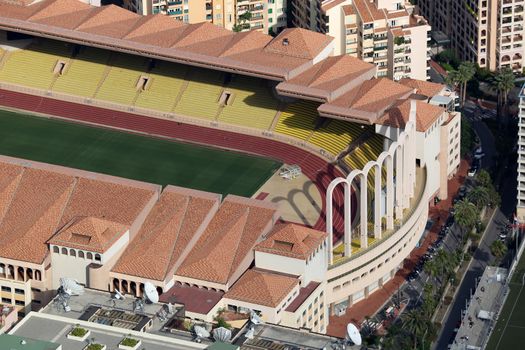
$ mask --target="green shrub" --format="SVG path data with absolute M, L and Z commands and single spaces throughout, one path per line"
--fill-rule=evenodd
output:
M 101 344 L 94 343 L 87 346 L 86 350 L 101 350 L 103 349 L 103 345 Z
M 227 329 L 231 329 L 231 325 L 222 317 L 218 317 L 216 318 L 217 326 L 219 327 L 223 327 Z
M 132 347 L 136 346 L 139 342 L 139 340 L 131 338 L 124 338 L 121 342 L 120 344 L 126 346 Z
M 78 337 L 82 337 L 89 332 L 85 329 L 80 327 L 76 327 L 69 333 L 72 335 Z

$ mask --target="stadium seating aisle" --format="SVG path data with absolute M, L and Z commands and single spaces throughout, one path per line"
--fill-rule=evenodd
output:
M 336 156 L 348 147 L 348 145 L 359 137 L 366 130 L 365 127 L 354 123 L 337 120 L 330 120 L 328 124 L 317 130 L 313 133 L 309 140 L 309 142 L 318 146 L 329 152 L 333 155 Z
M 223 89 L 222 84 L 222 79 L 223 75 L 221 72 L 203 69 L 192 69 L 188 84 L 174 110 L 175 112 L 180 114 L 198 118 L 211 119 L 215 119 L 220 107 L 219 100 L 221 93 Z
M 281 116 L 276 125 L 274 130 L 278 133 L 294 137 L 298 139 L 306 141 L 312 133 L 315 125 L 315 121 L 318 116 L 317 110 L 319 103 L 307 101 L 303 101 L 291 104 L 281 114 Z
M 107 66 L 110 53 L 107 51 L 95 48 L 85 47 L 81 51 L 74 59 L 71 59 L 65 73 L 59 76 L 53 86 L 52 90 L 58 92 L 87 97 L 93 97 L 99 84 L 103 78 Z
M 31 43 L 26 49 L 13 51 L 9 52 L 3 65 L 0 70 L 0 80 L 11 83 L 29 86 L 36 88 L 48 90 L 57 76 L 54 72 L 59 60 L 68 60 L 71 52 L 71 46 L 61 42 L 50 40 L 41 40 L 43 41 Z
M 155 109 L 167 112 L 171 112 L 174 106 L 177 97 L 184 83 L 184 76 L 187 70 L 186 66 L 168 63 L 169 62 L 157 62 L 157 65 L 152 69 L 148 75 L 149 79 L 151 79 L 146 90 L 140 92 L 135 104 L 136 106 L 146 108 Z
M 263 85 L 261 79 L 240 76 L 236 76 L 234 81 L 233 81 L 225 87 L 225 91 L 231 93 L 232 102 L 227 104 L 223 109 L 217 120 L 232 124 L 261 129 L 268 130 L 270 127 L 278 109 L 278 101 L 272 97 L 268 87 Z
M 362 170 L 367 163 L 371 160 L 377 159 L 383 150 L 383 143 L 384 137 L 378 134 L 374 134 L 369 138 L 364 143 L 359 146 L 352 152 L 343 158 L 344 163 L 351 169 L 358 169 Z M 374 183 L 374 177 L 375 171 L 373 168 L 369 173 L 367 180 L 369 190 L 373 191 Z M 385 174 L 382 174 L 384 181 Z
M 110 62 L 112 66 L 95 96 L 96 98 L 127 105 L 131 105 L 134 101 L 138 93 L 137 85 L 141 76 L 146 76 L 145 72 L 147 68 L 147 60 L 142 57 L 117 53 L 113 53 Z

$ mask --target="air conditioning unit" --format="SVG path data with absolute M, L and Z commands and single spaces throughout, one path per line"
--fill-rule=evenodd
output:
M 335 307 L 335 315 L 337 316 L 341 316 L 345 315 L 347 308 L 346 306 L 342 305 L 338 305 L 336 306 Z

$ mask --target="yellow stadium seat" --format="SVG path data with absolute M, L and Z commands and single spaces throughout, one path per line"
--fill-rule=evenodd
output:
M 54 91 L 66 93 L 74 95 L 89 97 L 93 97 L 104 75 L 110 54 L 109 51 L 102 50 L 96 48 L 86 47 L 78 54 L 76 58 L 71 60 L 64 74 L 60 75 L 53 86 Z
M 366 129 L 365 127 L 358 124 L 339 120 L 330 120 L 328 124 L 316 130 L 310 138 L 309 142 L 322 148 L 335 156 L 336 156 L 348 147 L 348 145 L 359 137 Z
M 136 97 L 138 93 L 137 85 L 141 76 L 145 75 L 147 60 L 142 57 L 123 54 L 114 54 L 110 60 L 112 66 L 95 96 L 96 98 L 126 105 L 131 105 Z
M 294 137 L 301 140 L 307 140 L 312 133 L 315 125 L 315 121 L 318 116 L 317 110 L 319 103 L 307 101 L 303 101 L 291 104 L 282 113 L 275 127 L 275 132 Z
M 159 110 L 168 112 L 172 111 L 177 97 L 184 82 L 184 75 L 187 69 L 185 66 L 166 62 L 158 62 L 156 67 L 151 70 L 148 75 L 148 78 L 151 79 L 146 90 L 140 92 L 135 104 L 135 105 L 140 107 Z
M 232 102 L 227 104 L 220 113 L 218 120 L 228 123 L 249 127 L 267 130 L 269 129 L 276 114 L 278 106 L 277 100 L 273 98 L 268 87 L 262 84 L 263 80 L 247 77 L 238 76 L 225 88 L 225 92 L 231 93 Z
M 217 71 L 202 69 L 193 69 L 189 79 L 189 83 L 184 91 L 180 100 L 175 108 L 175 112 L 180 114 L 199 118 L 214 119 L 218 113 L 219 107 L 219 99 L 223 89 L 222 84 L 222 80 L 223 74 Z
M 9 52 L 3 65 L 0 70 L 0 81 L 28 86 L 41 89 L 49 89 L 51 85 L 57 76 L 54 72 L 57 65 L 60 60 L 68 61 L 71 46 L 62 42 L 50 40 L 43 40 L 38 43 L 33 43 L 24 49 Z

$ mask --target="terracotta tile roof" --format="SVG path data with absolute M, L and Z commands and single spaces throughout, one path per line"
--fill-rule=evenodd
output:
M 387 18 L 390 19 L 404 17 L 408 17 L 409 15 L 409 13 L 405 10 L 407 9 L 402 9 L 404 10 L 397 11 L 393 11 L 387 12 Z
M 444 85 L 432 82 L 413 79 L 408 78 L 404 78 L 399 81 L 399 83 L 412 88 L 416 89 L 416 93 L 421 94 L 430 98 L 435 96 L 441 93 L 446 86 Z
M 176 273 L 181 276 L 223 284 L 228 283 L 231 277 L 248 254 L 253 254 L 253 248 L 260 240 L 265 231 L 272 223 L 276 210 L 275 206 L 256 200 L 251 200 L 229 195 L 222 204 L 202 235 Z
M 305 260 L 310 257 L 313 252 L 322 244 L 327 235 L 323 232 L 319 231 L 295 224 L 287 223 L 284 223 L 275 225 L 267 239 L 257 245 L 255 250 L 283 256 Z
M 341 7 L 345 16 L 355 15 L 356 13 L 352 5 L 345 5 Z
M 295 299 L 290 303 L 286 309 L 286 311 L 291 312 L 295 312 L 305 301 L 317 288 L 320 284 L 321 283 L 317 282 L 311 281 L 306 287 L 302 287 L 299 292 L 299 293 Z
M 331 37 L 323 34 L 317 33 L 301 28 L 287 28 L 280 33 L 276 38 L 266 45 L 263 51 L 281 54 L 287 56 L 301 58 L 310 60 L 314 58 L 328 45 L 334 40 Z
M 207 315 L 224 296 L 224 292 L 208 290 L 203 288 L 184 286 L 176 282 L 175 282 L 174 286 L 160 296 L 159 300 L 163 303 L 182 304 L 185 306 L 185 311 L 196 313 L 203 315 Z
M 385 113 L 377 122 L 377 124 L 390 126 L 398 128 L 403 128 L 409 119 L 411 100 L 405 100 L 399 102 Z M 416 129 L 420 132 L 425 132 L 445 111 L 442 107 L 431 105 L 423 101 L 416 101 Z
M 346 93 L 332 102 L 321 105 L 318 109 L 321 115 L 326 116 L 365 122 L 372 124 L 383 115 L 384 111 L 393 105 L 398 99 L 407 98 L 415 90 L 385 78 L 380 78 L 366 81 L 354 89 Z
M 58 232 L 58 237 L 73 246 L 86 243 L 86 238 L 71 234 L 77 229 L 88 235 L 89 242 L 94 248 L 104 246 L 104 242 L 118 236 L 116 232 L 123 226 L 129 226 L 155 193 L 156 186 L 83 171 L 13 158 L 0 156 L 0 257 L 41 264 L 48 253 L 48 241 Z M 110 231 L 103 231 L 104 226 Z M 91 217 L 85 220 L 79 218 Z
M 316 64 L 312 67 L 301 74 L 285 82 L 280 83 L 276 89 L 281 93 L 287 93 L 300 95 L 313 96 L 329 101 L 339 96 L 332 93 L 343 87 L 345 91 L 371 78 L 375 75 L 376 68 L 374 64 L 367 63 L 357 58 L 347 55 L 342 55 L 338 56 L 331 56 Z
M 384 19 L 386 19 L 386 15 L 384 9 L 378 9 L 375 3 L 365 0 L 354 0 L 354 5 L 357 12 L 361 17 L 362 22 L 367 23 Z
M 74 218 L 54 235 L 47 243 L 73 248 L 84 249 L 96 252 L 103 253 L 125 233 L 130 227 L 114 222 L 98 218 L 84 216 Z
M 298 278 L 280 274 L 254 269 L 248 269 L 224 296 L 226 298 L 269 307 L 277 307 L 290 293 L 299 283 Z
M 152 209 L 145 220 L 137 235 L 128 246 L 112 270 L 113 272 L 160 281 L 164 281 L 170 272 L 172 273 L 187 255 L 187 251 L 198 230 L 208 216 L 213 214 L 209 211 L 220 199 L 220 195 L 182 189 L 169 185 L 163 192 L 159 200 Z
M 74 178 L 66 175 L 38 169 L 26 168 L 21 178 L 13 196 L 9 202 L 7 210 L 0 224 L 0 257 L 36 263 L 42 263 L 48 252 L 47 241 L 55 232 L 61 214 L 68 201 L 75 182 Z
M 327 0 L 329 1 L 322 1 L 321 7 L 324 12 L 325 12 L 338 5 L 346 1 L 347 0 L 331 0 L 333 1 Z
M 43 0 L 31 6 L 17 5 L 0 0 L 0 28 L 7 30 L 17 30 L 24 33 L 50 37 L 65 41 L 81 42 L 113 50 L 122 51 L 201 66 L 206 65 L 219 70 L 234 70 L 241 73 L 262 75 L 271 79 L 284 80 L 294 71 L 306 66 L 334 40 L 325 35 L 302 29 L 288 29 L 280 33 L 276 38 L 263 34 L 234 33 L 206 22 L 197 24 L 181 24 L 170 18 L 160 15 L 141 16 L 113 5 L 98 7 L 90 7 L 76 0 Z M 284 38 L 288 40 L 288 45 L 283 45 Z

